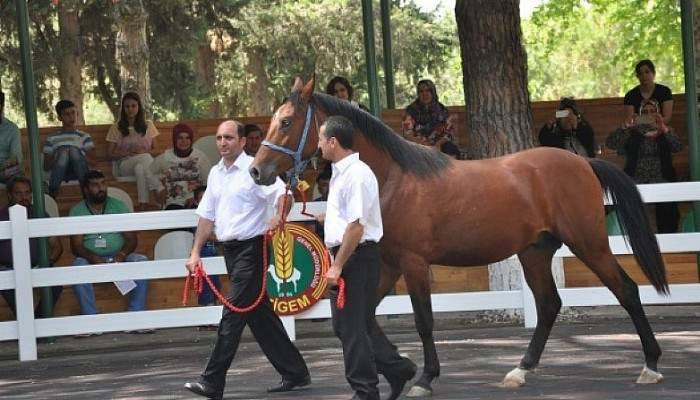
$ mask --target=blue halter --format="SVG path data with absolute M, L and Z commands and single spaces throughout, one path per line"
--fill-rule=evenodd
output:
M 264 139 L 261 144 L 268 147 L 273 150 L 289 155 L 292 159 L 294 164 L 292 169 L 289 173 L 289 184 L 292 189 L 296 187 L 298 182 L 298 178 L 305 168 L 309 161 L 310 160 L 302 160 L 302 153 L 307 141 L 311 123 L 311 120 L 313 116 L 313 104 L 309 103 L 305 119 L 304 127 L 301 138 L 296 151 L 290 149 L 270 142 Z

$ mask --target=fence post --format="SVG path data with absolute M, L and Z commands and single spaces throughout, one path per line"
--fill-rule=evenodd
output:
M 296 339 L 295 326 L 295 317 L 293 316 L 282 316 L 280 318 L 284 327 L 284 328 L 288 335 L 291 341 L 295 341 Z
M 37 350 L 34 313 L 33 288 L 31 277 L 31 261 L 28 230 L 28 221 L 26 209 L 22 206 L 16 205 L 9 209 L 12 237 L 11 243 L 13 260 L 13 266 L 15 273 L 15 297 L 18 332 L 19 356 L 20 361 L 28 361 L 37 360 Z
M 533 295 L 531 290 L 527 284 L 525 279 L 524 274 L 521 267 L 521 291 L 523 298 L 523 314 L 524 324 L 526 328 L 534 328 L 537 323 L 537 311 Z

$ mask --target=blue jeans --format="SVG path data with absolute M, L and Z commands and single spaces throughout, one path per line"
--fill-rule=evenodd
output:
M 53 195 L 57 194 L 63 181 L 74 179 L 81 181 L 88 169 L 88 164 L 85 157 L 79 148 L 72 146 L 61 146 L 54 151 L 54 163 L 49 182 L 49 193 Z
M 216 300 L 216 297 L 210 288 L 208 284 L 205 283 L 202 292 L 198 297 L 198 305 L 205 306 L 215 304 Z M 200 252 L 200 257 L 213 257 L 217 256 L 217 252 L 215 244 L 211 241 L 204 242 L 204 244 Z M 211 275 L 210 277 L 217 290 L 220 289 L 220 283 L 218 275 Z
M 81 314 L 86 315 L 93 315 L 98 313 L 95 300 L 93 285 L 90 283 L 82 284 L 72 285 L 81 309 Z M 129 292 L 129 300 L 128 311 L 144 311 L 147 298 L 148 280 L 135 280 L 136 287 Z M 143 255 L 135 253 L 131 253 L 126 257 L 125 262 L 133 262 L 148 261 L 147 257 Z M 91 265 L 89 261 L 80 257 L 76 257 L 73 264 L 75 266 Z

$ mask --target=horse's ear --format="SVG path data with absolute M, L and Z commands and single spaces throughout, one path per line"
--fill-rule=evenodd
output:
M 297 77 L 295 77 L 294 85 L 291 92 L 302 91 L 304 87 L 304 84 L 302 80 L 298 75 Z
M 311 98 L 313 94 L 315 87 L 315 72 L 312 77 L 304 86 L 301 93 L 301 98 L 304 102 L 308 102 Z

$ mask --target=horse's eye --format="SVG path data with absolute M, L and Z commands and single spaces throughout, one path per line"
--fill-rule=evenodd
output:
M 282 129 L 283 128 L 289 128 L 291 125 L 291 121 L 287 119 L 283 119 L 281 122 Z

